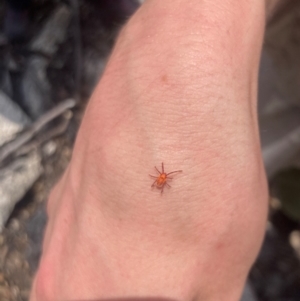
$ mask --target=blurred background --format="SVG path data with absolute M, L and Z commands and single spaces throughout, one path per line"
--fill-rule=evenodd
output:
M 0 301 L 24 301 L 28 300 L 33 275 L 38 265 L 44 228 L 47 219 L 44 208 L 49 192 L 59 178 L 69 162 L 75 137 L 88 99 L 101 75 L 120 28 L 144 1 L 134 0 L 0 0 L 0 230 Z M 259 83 L 259 102 L 258 106 L 262 151 L 270 185 L 270 211 L 265 240 L 258 258 L 250 273 L 242 301 L 300 301 L 300 86 L 300 0 L 270 0 L 267 4 L 267 25 L 261 61 Z

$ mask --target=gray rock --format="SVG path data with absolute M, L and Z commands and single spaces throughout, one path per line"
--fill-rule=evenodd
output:
M 294 104 L 300 107 L 300 87 L 299 83 L 300 79 L 300 58 L 299 54 L 300 50 L 300 36 L 299 32 L 300 12 L 300 2 L 296 0 L 297 1 L 282 1 L 281 13 L 276 16 L 274 21 L 269 24 L 266 31 L 264 45 L 266 50 L 274 62 L 274 67 L 275 71 L 273 77 L 276 83 L 276 87 L 287 102 Z
M 35 151 L 28 155 L 28 156 L 16 159 L 10 164 L 0 169 L 0 232 L 5 224 L 16 203 L 21 199 L 36 180 L 38 178 L 42 171 L 39 154 Z M 30 125 L 30 120 L 24 112 L 12 101 L 4 93 L 0 91 L 0 146 L 11 140 L 19 132 L 26 126 Z
M 290 165 L 299 151 L 300 149 L 300 107 L 287 101 L 286 99 L 278 89 L 276 78 L 277 71 L 275 67 L 275 63 L 267 52 L 264 51 L 262 57 L 260 69 L 260 76 L 259 85 L 260 83 L 258 110 L 259 115 L 260 131 L 263 158 L 269 179 L 281 169 Z
M 15 204 L 22 198 L 32 185 L 38 178 L 42 172 L 42 168 L 40 162 L 40 155 L 35 151 L 28 155 L 28 156 L 16 159 L 13 163 L 0 170 L 0 231 L 2 230 L 10 214 L 14 208 Z
M 262 147 L 264 161 L 269 179 L 281 169 L 289 166 L 297 164 L 296 157 L 300 150 L 300 70 L 299 66 L 300 62 L 300 36 L 299 32 L 300 10 L 300 1 L 281 1 L 286 7 L 282 7 L 282 12 L 277 14 L 267 28 L 265 36 L 264 49 L 261 62 L 259 86 L 259 101 L 258 106 Z M 272 0 L 270 3 L 272 7 L 278 0 Z M 300 162 L 298 157 L 298 166 Z
M 39 55 L 35 55 L 28 61 L 22 83 L 22 88 L 23 102 L 27 111 L 33 119 L 37 119 L 42 114 L 49 110 L 53 105 L 51 98 L 51 87 L 47 77 L 46 70 L 49 64 L 49 59 L 44 56 Z M 42 53 L 50 57 L 54 55 L 58 49 L 59 45 L 64 41 L 71 18 L 71 10 L 65 5 L 60 5 L 48 20 L 38 35 L 31 43 L 29 48 L 33 51 Z
M 41 52 L 50 56 L 56 53 L 57 50 L 60 43 L 64 41 L 68 26 L 70 22 L 71 18 L 71 10 L 65 5 L 60 5 L 54 12 L 46 23 L 43 28 L 39 34 L 32 42 L 30 46 L 31 50 Z
M 24 126 L 28 126 L 30 124 L 30 120 L 26 114 L 7 96 L 2 92 L 0 90 L 0 146 L 8 141 L 13 138 L 13 136 L 24 128 Z
M 7 56 L 9 55 L 5 55 L 5 57 L 0 60 L 0 88 L 4 93 L 10 97 L 12 96 L 12 85 L 10 76 L 9 71 L 7 60 L 11 59 Z
M 258 301 L 258 300 L 255 296 L 252 288 L 250 284 L 249 283 L 248 281 L 244 289 L 244 290 L 241 300 L 242 301 Z
M 30 240 L 30 245 L 29 243 L 25 252 L 26 257 L 32 270 L 34 271 L 37 269 L 39 261 L 42 251 L 42 244 L 44 232 L 47 220 L 47 216 L 44 204 L 37 210 L 34 216 L 29 219 L 26 223 L 26 228 L 29 240 Z
M 47 111 L 53 106 L 51 98 L 51 87 L 47 77 L 46 70 L 48 65 L 48 61 L 44 57 L 38 56 L 34 56 L 29 60 L 24 76 L 22 83 L 22 87 L 23 101 L 25 107 L 27 111 L 33 119 L 37 119 L 41 115 Z

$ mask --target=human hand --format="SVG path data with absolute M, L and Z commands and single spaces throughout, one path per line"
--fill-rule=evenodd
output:
M 267 188 L 260 150 L 256 112 L 257 72 L 264 26 L 264 9 L 261 1 L 245 1 L 151 0 L 146 2 L 123 29 L 103 76 L 88 105 L 76 142 L 71 162 L 63 177 L 51 194 L 48 205 L 49 220 L 46 232 L 41 263 L 36 276 L 31 295 L 31 301 L 66 300 L 95 300 L 113 298 L 163 297 L 178 300 L 238 300 L 248 273 L 260 247 L 265 228 L 267 205 Z M 167 171 L 183 170 L 172 182 L 172 186 L 161 195 L 159 190 L 150 188 L 152 182 L 148 175 L 163 161 Z

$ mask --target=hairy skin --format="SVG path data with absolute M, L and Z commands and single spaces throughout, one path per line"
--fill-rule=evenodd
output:
M 260 150 L 256 112 L 257 76 L 265 18 L 263 1 L 229 0 L 147 0 L 122 30 L 105 72 L 88 105 L 77 139 L 70 165 L 50 196 L 48 205 L 49 221 L 46 231 L 41 262 L 32 288 L 31 301 L 74 300 L 96 300 L 114 298 L 144 298 L 157 297 L 178 300 L 225 301 L 238 301 L 249 270 L 260 248 L 265 229 L 267 210 L 267 188 Z M 152 179 L 148 176 L 163 161 L 167 170 L 184 170 L 172 182 L 172 187 L 161 195 L 159 190 L 151 190 Z

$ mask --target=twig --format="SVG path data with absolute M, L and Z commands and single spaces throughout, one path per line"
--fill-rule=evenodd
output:
M 76 103 L 74 99 L 67 99 L 40 117 L 37 121 L 33 123 L 31 127 L 19 136 L 14 139 L 13 141 L 9 142 L 3 146 L 0 150 L 0 164 L 10 155 L 17 150 L 26 143 L 39 131 L 48 123 L 63 113 L 68 109 L 74 107 Z

